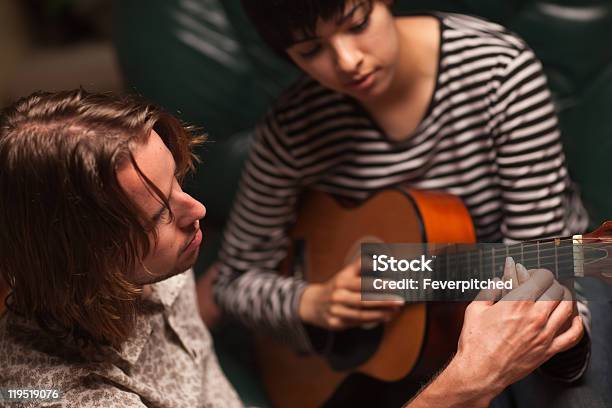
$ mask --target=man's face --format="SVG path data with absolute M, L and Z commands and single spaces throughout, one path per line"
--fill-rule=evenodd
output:
M 175 219 L 171 219 L 168 209 L 138 175 L 131 163 L 124 166 L 117 173 L 118 182 L 135 204 L 140 207 L 149 219 L 155 222 L 158 240 L 156 244 L 152 233 L 149 234 L 151 248 L 149 253 L 134 273 L 132 281 L 141 285 L 157 282 L 183 272 L 192 266 L 197 258 L 202 237 L 199 222 L 206 213 L 205 207 L 182 190 L 175 176 L 175 163 L 171 153 L 155 131 L 152 130 L 147 142 L 136 147 L 133 152 L 135 160 L 143 174 L 156 186 L 160 189 L 167 198 Z
M 399 55 L 399 41 L 394 19 L 389 9 L 390 0 L 353 0 L 347 2 L 343 14 L 331 22 L 319 19 L 316 26 L 314 36 L 308 37 L 296 32 L 296 42 L 286 50 L 290 58 L 306 73 L 327 88 L 349 95 L 363 101 L 379 96 L 387 90 L 394 76 Z

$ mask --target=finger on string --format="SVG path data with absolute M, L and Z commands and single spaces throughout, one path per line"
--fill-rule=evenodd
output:
M 533 306 L 536 313 L 540 313 L 548 318 L 558 306 L 563 298 L 564 294 L 564 288 L 559 284 L 555 281 L 536 301 Z
M 355 276 L 359 276 L 361 271 L 361 260 L 362 259 L 358 258 L 357 259 L 344 267 L 340 272 L 340 274 L 345 275 Z
M 482 301 L 486 302 L 490 304 L 494 303 L 502 297 L 502 290 L 497 287 L 497 283 L 490 289 L 484 289 L 480 291 L 474 299 L 474 301 Z M 501 279 L 497 278 L 492 279 L 496 283 Z
M 377 295 L 376 297 L 382 300 L 374 300 L 373 298 L 374 294 L 367 293 L 367 298 L 359 292 L 350 291 L 342 288 L 335 296 L 335 299 L 342 304 L 353 307 L 374 308 L 398 308 L 404 305 L 404 300 L 399 296 L 391 294 L 385 294 Z
M 529 279 L 524 284 L 513 290 L 500 300 L 528 300 L 535 301 L 554 283 L 554 279 L 550 271 L 542 269 L 534 270 Z
M 520 285 L 527 281 L 530 278 L 531 274 L 522 264 L 518 263 L 516 265 L 517 278 Z
M 368 286 L 368 281 L 364 281 L 362 282 L 362 278 L 360 276 L 344 275 L 338 277 L 336 282 L 339 288 L 345 289 L 351 291 L 359 293 L 362 291 L 362 288 L 367 289 L 373 289 L 373 286 Z
M 552 285 L 536 300 L 541 301 L 552 301 L 557 302 L 562 300 L 564 296 L 564 288 L 558 281 L 554 280 L 553 281 Z M 536 271 L 538 270 L 534 270 L 534 272 Z
M 563 300 L 559 302 L 554 309 L 550 314 L 547 322 L 545 328 L 549 333 L 557 333 L 561 327 L 562 328 L 566 321 L 572 317 L 574 306 L 572 299 L 572 294 L 567 288 L 563 288 Z
M 510 281 L 512 282 L 511 287 L 514 288 L 518 287 L 518 280 L 516 270 L 516 266 L 515 262 L 512 257 L 506 257 L 505 262 L 503 277 L 502 278 L 504 282 Z M 502 291 L 502 296 L 504 296 L 510 292 L 510 290 L 504 288 Z
M 576 345 L 584 333 L 584 329 L 581 316 L 576 316 L 572 319 L 572 323 L 569 329 L 555 337 L 551 344 L 549 348 L 551 354 L 553 355 L 557 353 L 565 351 Z

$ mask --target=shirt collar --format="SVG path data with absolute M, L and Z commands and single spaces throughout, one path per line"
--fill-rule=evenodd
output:
M 191 274 L 191 270 L 174 276 L 151 285 L 152 292 L 149 298 L 152 302 L 161 304 L 167 310 L 171 308 L 180 292 L 185 284 L 189 275 Z
M 155 313 L 145 314 L 137 314 L 135 328 L 134 332 L 127 341 L 122 344 L 121 349 L 112 349 L 113 354 L 131 365 L 135 364 L 141 353 L 151 334 L 152 328 L 152 320 Z M 181 290 L 186 283 L 188 278 L 191 274 L 191 270 L 174 276 L 151 285 L 151 294 L 146 298 L 153 303 L 162 306 L 165 315 L 167 316 Z

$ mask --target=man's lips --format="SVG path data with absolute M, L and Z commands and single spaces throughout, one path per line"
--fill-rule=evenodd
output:
M 185 246 L 182 252 L 190 251 L 191 250 L 196 248 L 200 246 L 202 239 L 202 232 L 200 228 L 198 228 L 198 229 L 192 238 Z

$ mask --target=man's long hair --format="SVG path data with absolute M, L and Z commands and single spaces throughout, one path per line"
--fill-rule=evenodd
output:
M 154 227 L 118 184 L 117 169 L 131 163 L 162 201 L 168 200 L 139 170 L 132 154 L 134 147 L 147 141 L 152 129 L 158 133 L 174 156 L 179 180 L 193 168 L 192 147 L 203 139 L 175 118 L 154 106 L 134 97 L 122 98 L 90 93 L 81 89 L 54 93 L 36 93 L 17 102 L 3 111 L 0 122 L 0 272 L 11 288 L 7 308 L 34 321 L 57 338 L 71 336 L 88 344 L 118 346 L 132 334 L 141 289 L 130 282 L 129 275 L 150 251 L 149 232 L 156 238 Z

